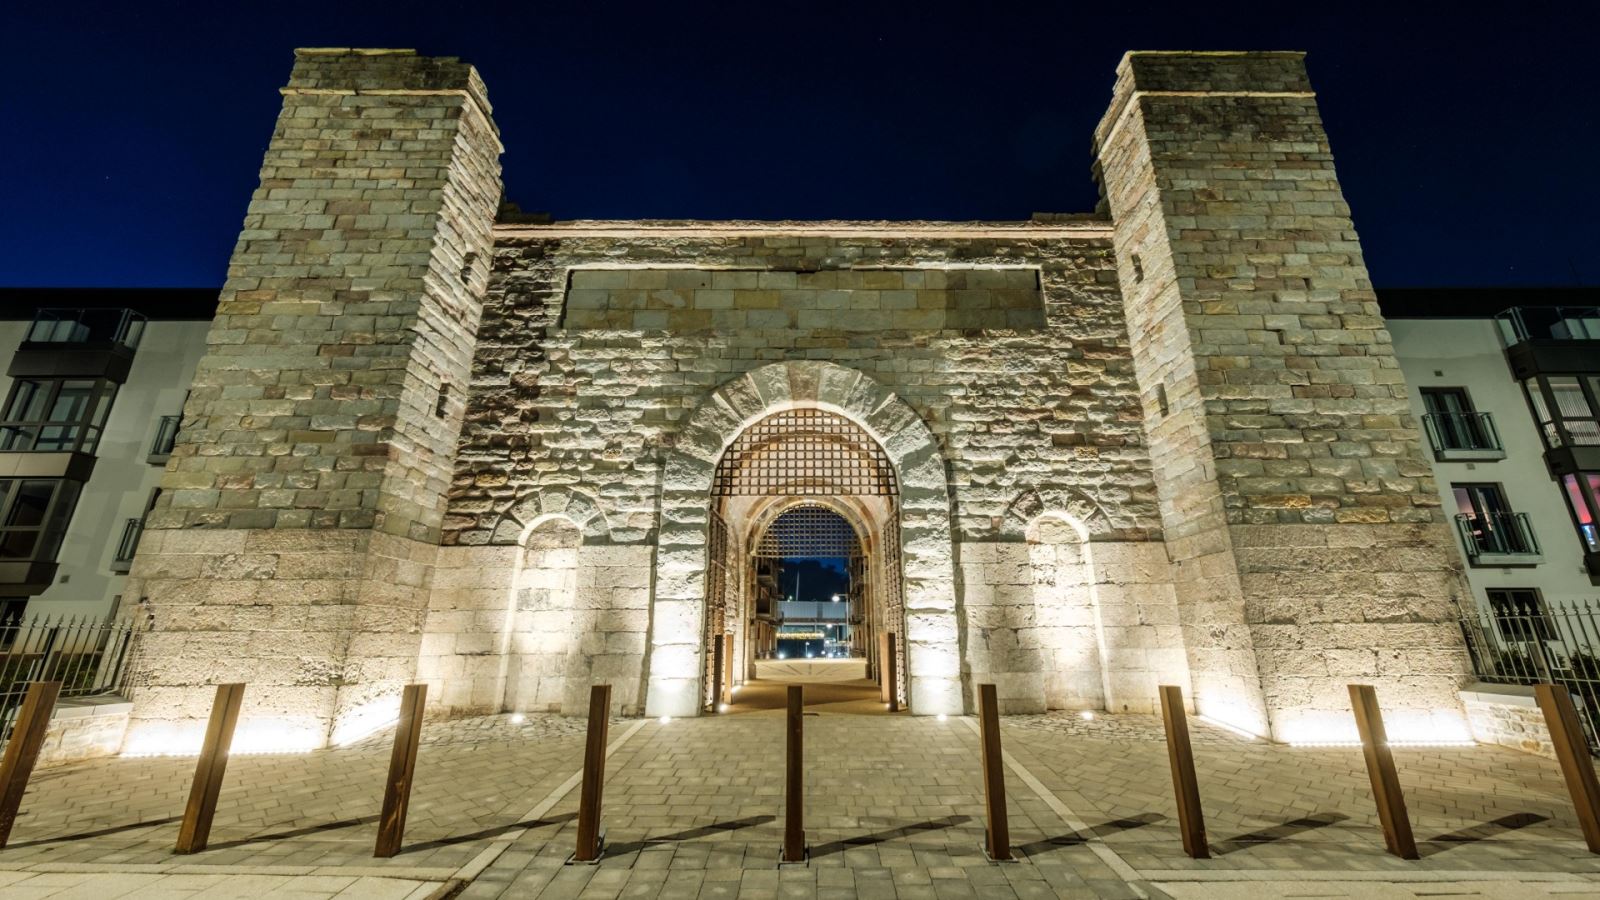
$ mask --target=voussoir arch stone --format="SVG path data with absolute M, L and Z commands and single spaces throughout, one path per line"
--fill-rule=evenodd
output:
M 1066 487 L 1040 490 L 1031 488 L 1019 494 L 1007 508 L 1000 527 L 1000 537 L 1007 541 L 1024 541 L 1030 524 L 1042 515 L 1052 514 L 1063 515 L 1085 531 L 1089 540 L 1103 540 L 1116 535 L 1124 526 L 1114 521 L 1101 504 L 1085 492 L 1076 488 Z
M 517 545 L 522 543 L 530 530 L 547 519 L 558 517 L 568 520 L 581 531 L 586 541 L 603 539 L 609 536 L 608 522 L 598 504 L 589 495 L 564 487 L 546 487 L 531 489 L 513 503 L 500 517 L 493 528 L 490 543 L 497 545 Z
M 901 540 L 905 590 L 907 667 L 913 714 L 960 714 L 963 710 L 949 487 L 945 480 L 942 451 L 926 423 L 909 405 L 862 372 L 825 361 L 799 360 L 765 365 L 729 380 L 704 396 L 685 421 L 672 448 L 664 454 L 660 498 L 662 528 L 656 554 L 646 711 L 650 716 L 697 716 L 700 706 L 701 646 L 708 511 L 715 468 L 725 450 L 745 428 L 767 415 L 792 408 L 819 408 L 842 415 L 857 424 L 884 449 L 896 471 L 901 493 Z

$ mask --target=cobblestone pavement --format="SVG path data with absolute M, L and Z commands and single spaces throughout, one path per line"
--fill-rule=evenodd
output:
M 1160 726 L 1152 717 L 1051 715 L 1004 719 L 1012 842 L 1021 862 L 995 865 L 985 860 L 976 727 L 972 719 L 828 714 L 806 716 L 808 866 L 776 867 L 782 832 L 783 716 L 776 710 L 730 716 L 614 722 L 605 802 L 606 854 L 597 866 L 563 866 L 572 848 L 582 736 L 580 719 L 497 716 L 427 725 L 403 853 L 387 861 L 370 857 L 389 739 L 381 735 L 344 749 L 302 755 L 238 757 L 230 765 L 209 851 L 181 858 L 170 854 L 193 763 L 192 759 L 121 759 L 38 772 L 8 849 L 0 851 L 0 897 L 182 897 L 423 898 L 619 897 L 1110 898 L 1579 896 L 1600 894 L 1600 858 L 1586 853 L 1554 764 L 1493 747 L 1395 750 L 1423 859 L 1407 863 L 1384 854 L 1358 749 L 1296 749 L 1247 740 L 1194 721 L 1196 755 L 1213 859 L 1195 862 L 1182 854 Z

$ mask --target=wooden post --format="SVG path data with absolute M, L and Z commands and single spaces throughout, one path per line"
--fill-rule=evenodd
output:
M 245 685 L 240 683 L 218 685 L 203 744 L 197 763 L 193 782 L 181 824 L 175 852 L 182 854 L 198 852 L 205 849 L 227 763 L 234 731 L 238 721 Z
M 592 862 L 598 859 L 601 851 L 600 824 L 608 737 L 611 684 L 593 685 L 591 690 L 581 788 L 576 847 L 573 857 L 574 862 Z
M 395 856 L 401 849 L 410 796 L 414 777 L 425 703 L 426 684 L 412 684 L 405 686 L 402 694 L 388 774 L 386 781 L 374 857 L 386 858 Z
M 1374 688 L 1369 685 L 1352 684 L 1348 686 L 1368 772 L 1388 852 L 1403 859 L 1419 859 L 1408 815 Z
M 13 727 L 12 734 L 0 765 L 0 847 L 4 847 L 8 840 L 34 767 L 41 750 L 54 706 L 62 686 L 60 681 L 36 682 L 30 683 Z
M 991 861 L 1011 861 L 1005 791 L 1004 762 L 999 729 L 997 693 L 995 684 L 979 684 L 980 737 L 986 817 L 986 839 L 985 850 Z
M 883 669 L 885 673 L 884 683 L 886 694 L 886 700 L 890 713 L 899 711 L 897 656 L 896 647 L 896 635 L 891 632 L 884 635 L 885 655 L 883 663 Z
M 723 673 L 727 662 L 724 655 L 725 644 L 721 634 L 713 635 L 713 656 L 711 684 L 711 709 L 713 713 L 718 712 L 721 701 L 721 687 L 724 678 Z
M 806 861 L 806 852 L 804 831 L 803 722 L 803 686 L 790 684 L 787 689 L 786 762 L 785 789 L 785 825 L 783 851 L 781 862 L 792 863 Z
M 1204 859 L 1210 857 L 1182 692 L 1179 686 L 1163 685 L 1158 688 L 1176 800 L 1182 843 L 1186 854 L 1195 859 Z
M 1554 684 L 1537 684 L 1535 688 L 1536 699 L 1545 719 L 1556 755 L 1574 806 L 1586 844 L 1591 852 L 1600 854 L 1600 788 L 1584 735 L 1568 689 Z
M 876 676 L 880 689 L 880 701 L 887 703 L 889 699 L 890 689 L 890 683 L 886 675 L 886 659 L 888 655 L 887 645 L 889 637 L 887 632 L 880 632 L 877 637 L 877 657 Z
M 734 635 L 730 632 L 723 635 L 724 645 L 723 658 L 725 662 L 721 702 L 732 703 L 732 691 L 734 680 Z

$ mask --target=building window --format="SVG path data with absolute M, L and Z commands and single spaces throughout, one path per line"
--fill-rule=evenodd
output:
M 94 452 L 116 392 L 116 384 L 106 379 L 17 379 L 13 383 L 0 424 L 0 451 L 60 452 L 65 451 Z
M 1550 449 L 1568 446 L 1600 446 L 1600 376 L 1554 375 L 1524 378 L 1523 385 L 1546 447 Z
M 0 479 L 0 560 L 24 560 L 53 561 L 63 538 L 81 486 L 78 482 L 55 479 Z
M 1600 553 L 1600 536 L 1597 532 L 1597 524 L 1600 520 L 1600 472 L 1581 472 L 1563 476 L 1561 480 L 1570 511 L 1588 553 Z
M 1531 557 L 1540 552 L 1526 514 L 1512 512 L 1500 484 L 1453 484 L 1452 489 L 1457 509 L 1456 520 L 1457 526 L 1470 560 L 1476 564 L 1504 564 L 1504 557 Z
M 1502 638 L 1511 642 L 1518 642 L 1554 639 L 1555 630 L 1548 620 L 1540 592 L 1533 588 L 1487 589 L 1487 596 L 1497 628 Z
M 1424 424 L 1437 458 L 1448 459 L 1451 451 L 1499 451 L 1501 446 L 1490 415 L 1476 411 L 1465 388 L 1457 387 L 1422 388 L 1421 394 L 1425 409 Z

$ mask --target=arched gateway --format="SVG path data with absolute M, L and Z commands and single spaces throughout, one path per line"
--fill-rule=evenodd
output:
M 788 485 L 774 478 L 747 495 L 768 498 L 762 505 L 745 504 L 736 515 L 757 522 L 764 511 L 790 506 L 804 498 L 881 497 L 878 512 L 856 517 L 859 524 L 886 526 L 884 546 L 898 548 L 877 557 L 897 569 L 877 581 L 895 595 L 886 604 L 903 622 L 907 700 L 917 715 L 962 712 L 959 641 L 948 492 L 941 453 L 925 423 L 901 400 L 859 372 L 827 362 L 797 361 L 767 365 L 725 383 L 697 406 L 664 460 L 649 649 L 646 710 L 649 715 L 694 716 L 702 708 L 709 599 L 717 589 L 706 578 L 731 577 L 717 563 L 727 549 L 725 513 L 713 508 L 713 494 L 729 491 L 725 453 L 754 426 L 781 427 L 786 423 L 775 414 L 812 409 L 818 414 L 791 417 L 800 429 L 837 426 L 838 442 L 849 447 L 833 468 L 795 469 Z M 893 494 L 882 491 L 882 484 L 860 481 L 878 454 L 888 463 Z M 753 527 L 740 533 L 760 537 Z

